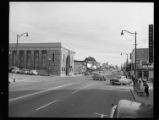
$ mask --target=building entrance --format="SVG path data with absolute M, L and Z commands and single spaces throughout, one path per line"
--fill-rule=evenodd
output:
M 70 56 L 67 56 L 66 61 L 66 75 L 69 75 L 70 71 Z

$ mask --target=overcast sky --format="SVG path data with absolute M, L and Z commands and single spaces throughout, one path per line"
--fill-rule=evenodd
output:
M 137 32 L 137 48 L 148 48 L 148 25 L 153 24 L 154 18 L 154 3 L 125 2 L 86 2 L 10 2 L 9 27 L 9 43 L 15 43 L 17 34 L 20 34 L 24 32 L 29 32 L 29 37 L 27 38 L 24 36 L 20 38 L 19 43 L 27 42 L 31 43 L 48 42 L 61 42 L 67 48 L 76 52 L 75 57 L 76 60 L 83 60 L 87 57 L 90 56 L 94 57 L 97 61 L 102 63 L 107 62 L 114 65 L 119 65 L 123 64 L 126 60 L 126 55 L 121 56 L 120 54 L 121 52 L 130 53 L 134 47 L 134 35 L 126 33 L 121 37 L 121 29 L 129 30 L 131 32 Z

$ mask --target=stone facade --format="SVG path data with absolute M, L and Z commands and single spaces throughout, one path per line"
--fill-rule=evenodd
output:
M 71 62 L 73 59 L 75 52 L 72 51 L 63 47 L 61 43 L 19 43 L 16 51 L 16 44 L 14 43 L 10 43 L 9 46 L 9 66 L 17 66 L 20 68 L 34 69 L 38 71 L 40 74 L 57 75 L 66 75 L 66 71 L 63 70 L 63 68 L 67 69 L 67 75 L 73 74 L 73 69 L 70 67 L 75 65 Z M 66 64 L 66 59 L 69 55 L 70 56 L 69 59 Z M 63 58 L 63 54 L 65 57 L 65 58 Z M 62 58 L 63 59 L 65 60 L 63 62 Z M 17 50 L 17 55 L 16 53 Z
M 73 75 L 74 73 L 74 61 L 73 63 L 74 59 L 74 52 L 67 49 L 63 47 L 61 51 L 61 75 Z

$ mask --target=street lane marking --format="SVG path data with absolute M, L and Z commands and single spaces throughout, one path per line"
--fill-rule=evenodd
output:
M 41 91 L 29 94 L 15 98 L 13 98 L 9 99 L 9 103 L 10 102 L 20 99 L 24 98 L 38 94 L 43 93 L 48 91 L 57 89 L 63 87 L 69 86 L 73 84 L 74 83 L 70 83 L 66 84 L 52 88 Z
M 59 99 L 55 100 L 54 101 L 44 105 L 34 110 L 39 110 L 52 104 L 60 100 L 57 100 Z
M 93 84 L 95 83 L 91 83 L 83 87 L 72 92 L 71 94 L 73 94 L 81 90 L 82 89 L 86 88 L 92 85 Z

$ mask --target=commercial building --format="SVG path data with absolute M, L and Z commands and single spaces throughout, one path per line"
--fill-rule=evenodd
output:
M 154 72 L 153 63 L 149 63 L 149 49 L 147 48 L 139 48 L 137 49 L 136 50 L 136 76 L 137 78 L 142 77 L 142 78 L 146 77 L 148 79 L 152 79 L 154 78 L 154 74 L 153 76 Z M 135 52 L 134 49 L 130 55 L 131 65 L 131 73 L 129 74 L 133 75 L 134 74 L 135 58 Z
M 61 76 L 66 75 L 70 75 L 74 73 L 74 56 L 75 52 L 66 48 L 60 42 L 58 43 L 19 43 L 18 46 L 18 48 L 16 43 L 10 43 L 9 46 L 9 66 L 16 66 L 20 68 L 24 68 L 37 70 L 41 75 L 57 75 Z M 15 48 L 17 47 L 17 49 Z

